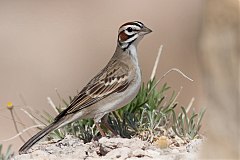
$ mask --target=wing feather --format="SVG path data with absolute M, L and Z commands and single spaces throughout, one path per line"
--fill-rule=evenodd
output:
M 100 100 L 105 98 L 113 93 L 118 93 L 123 91 L 129 86 L 130 82 L 128 78 L 129 78 L 129 69 L 127 65 L 123 63 L 119 65 L 119 61 L 114 61 L 102 70 L 102 72 L 92 79 L 82 91 L 73 99 L 68 108 L 67 108 L 58 115 L 55 119 L 56 120 L 57 120 L 63 117 L 68 114 L 71 114 L 90 106 L 95 103 L 96 103 Z

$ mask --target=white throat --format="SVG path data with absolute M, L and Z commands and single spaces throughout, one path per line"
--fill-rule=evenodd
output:
M 128 48 L 129 53 L 131 56 L 131 57 L 133 60 L 137 65 L 138 67 L 138 59 L 136 46 L 133 44 L 131 44 Z

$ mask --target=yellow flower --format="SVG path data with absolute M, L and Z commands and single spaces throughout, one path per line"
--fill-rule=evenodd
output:
M 160 138 L 159 136 L 155 143 L 160 149 L 163 149 L 168 148 L 169 144 L 169 140 L 168 137 L 164 136 L 161 136 Z
M 8 109 L 12 109 L 13 107 L 13 103 L 12 102 L 8 102 L 7 105 L 7 106 Z

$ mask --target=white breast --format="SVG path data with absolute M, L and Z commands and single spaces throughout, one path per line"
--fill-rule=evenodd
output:
M 132 72 L 136 72 L 134 73 L 133 74 L 133 81 L 125 91 L 120 93 L 115 93 L 115 96 L 111 96 L 112 98 L 113 99 L 105 98 L 108 99 L 108 103 L 105 103 L 104 106 L 100 107 L 106 112 L 103 114 L 113 111 L 122 107 L 127 104 L 132 100 L 134 99 L 138 92 L 140 88 L 141 84 L 141 73 L 138 62 L 136 47 L 133 45 L 132 45 L 128 47 L 131 55 L 132 61 L 133 62 L 135 67 L 134 68 Z

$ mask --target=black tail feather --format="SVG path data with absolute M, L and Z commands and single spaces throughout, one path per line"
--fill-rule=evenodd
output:
M 57 128 L 58 128 L 58 126 L 62 123 L 57 122 L 53 122 L 53 123 L 49 125 L 45 128 L 39 132 L 27 141 L 19 150 L 19 154 L 22 154 L 27 153 L 28 150 L 36 143 L 45 136 L 49 133 Z

